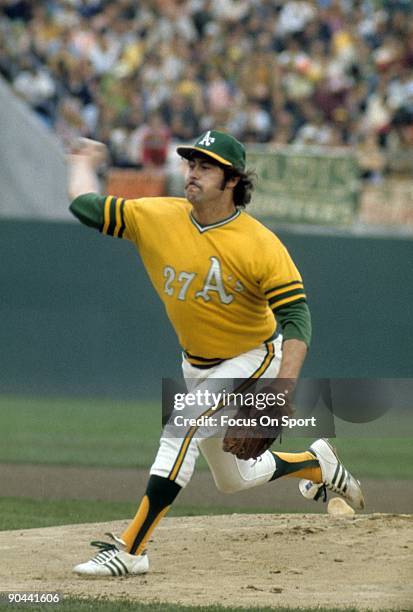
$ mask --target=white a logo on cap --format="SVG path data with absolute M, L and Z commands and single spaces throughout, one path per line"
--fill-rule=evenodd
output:
M 215 138 L 210 136 L 211 132 L 212 131 L 207 131 L 203 138 L 202 139 L 198 144 L 201 145 L 208 147 L 213 143 L 215 142 Z

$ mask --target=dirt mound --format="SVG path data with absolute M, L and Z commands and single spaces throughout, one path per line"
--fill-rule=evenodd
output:
M 0 554 L 3 561 L 0 570 L 0 583 L 3 591 L 57 591 L 64 595 L 117 598 L 125 598 L 147 602 L 159 600 L 193 605 L 217 603 L 249 607 L 261 605 L 355 607 L 359 609 L 388 610 L 412 610 L 413 591 L 411 578 L 413 574 L 413 515 L 374 514 L 343 518 L 321 515 L 230 515 L 207 517 L 166 518 L 157 529 L 149 548 L 151 569 L 147 575 L 126 578 L 94 579 L 80 578 L 71 574 L 71 566 L 92 556 L 89 540 L 103 539 L 106 531 L 122 532 L 127 522 L 76 525 L 0 533 Z

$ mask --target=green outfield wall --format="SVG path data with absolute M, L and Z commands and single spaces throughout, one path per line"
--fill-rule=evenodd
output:
M 102 236 L 80 225 L 65 223 L 4 221 L 0 221 L 0 393 L 120 396 L 124 397 L 159 396 L 161 376 L 178 376 L 180 371 L 180 350 L 161 305 L 131 244 Z M 303 235 L 281 232 L 280 236 L 288 247 L 304 277 L 313 318 L 314 340 L 304 371 L 307 376 L 330 377 L 409 377 L 413 375 L 413 284 L 412 280 L 413 241 L 404 239 Z

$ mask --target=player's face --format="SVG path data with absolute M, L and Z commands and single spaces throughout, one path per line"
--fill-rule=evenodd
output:
M 193 204 L 200 204 L 212 201 L 216 201 L 222 198 L 223 192 L 224 172 L 221 167 L 211 162 L 204 158 L 199 157 L 189 160 L 185 178 L 185 194 L 187 199 Z

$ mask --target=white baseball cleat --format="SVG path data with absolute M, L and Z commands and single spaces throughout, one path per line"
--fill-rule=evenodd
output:
M 147 572 L 149 568 L 149 562 L 148 557 L 145 553 L 138 556 L 127 553 L 119 548 L 116 544 L 105 542 L 95 541 L 90 544 L 100 549 L 97 555 L 87 562 L 76 565 L 73 569 L 74 573 L 85 576 L 121 576 L 143 574 Z M 120 546 L 124 545 L 123 541 L 111 534 L 106 534 L 113 538 Z
M 298 487 L 305 498 L 317 500 L 323 495 L 323 501 L 327 501 L 326 488 L 341 496 L 350 503 L 353 508 L 357 510 L 362 510 L 365 505 L 364 500 L 359 481 L 355 479 L 352 475 L 343 465 L 340 461 L 334 449 L 327 439 L 319 439 L 311 445 L 309 451 L 318 459 L 320 466 L 323 480 L 320 484 L 307 480 L 301 480 Z

